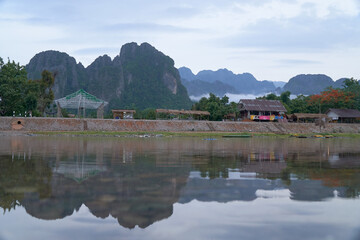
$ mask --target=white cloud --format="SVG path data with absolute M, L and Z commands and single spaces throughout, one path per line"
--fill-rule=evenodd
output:
M 106 1 L 84 0 L 75 1 L 15 0 L 0 1 L 0 26 L 3 31 L 0 40 L 0 48 L 1 58 L 11 58 L 25 65 L 37 52 L 51 49 L 63 51 L 73 55 L 78 60 L 87 65 L 97 57 L 96 50 L 85 53 L 82 49 L 102 49 L 106 51 L 98 55 L 108 54 L 114 57 L 123 44 L 130 42 L 148 42 L 175 60 L 177 66 L 188 66 L 195 72 L 205 69 L 215 70 L 226 67 L 236 73 L 251 72 L 260 79 L 279 80 L 286 81 L 295 74 L 316 72 L 331 75 L 334 79 L 345 75 L 359 78 L 355 63 L 360 61 L 360 16 L 360 3 L 356 0 L 257 0 L 189 1 L 161 0 L 147 1 L 143 0 L 125 1 L 110 0 Z M 291 64 L 283 59 L 296 59 Z

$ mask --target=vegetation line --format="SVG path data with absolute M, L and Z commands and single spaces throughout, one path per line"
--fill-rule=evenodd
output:
M 77 136 L 110 137 L 218 137 L 229 136 L 246 135 L 250 135 L 254 137 L 274 137 L 279 138 L 296 137 L 300 134 L 289 134 L 267 133 L 263 133 L 231 132 L 232 133 L 226 132 L 145 132 L 141 131 L 137 132 L 127 132 L 105 131 L 76 131 L 72 132 L 68 131 L 54 131 L 50 132 L 31 132 L 30 134 L 45 136 L 56 136 L 60 135 L 65 136 Z M 334 137 L 343 137 L 360 138 L 360 134 L 356 133 L 322 133 L 321 136 L 330 135 Z M 315 136 L 315 134 L 309 134 L 302 134 L 301 135 L 309 138 Z

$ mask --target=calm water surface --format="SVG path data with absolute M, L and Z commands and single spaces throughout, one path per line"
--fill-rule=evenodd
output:
M 285 139 L 263 138 L 238 139 L 164 138 L 104 138 L 0 136 L 0 240 L 25 239 L 226 239 L 342 239 L 360 240 L 360 139 Z

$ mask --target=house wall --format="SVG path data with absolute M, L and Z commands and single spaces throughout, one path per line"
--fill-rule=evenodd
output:
M 329 115 L 327 116 L 333 120 L 338 120 L 339 116 L 333 112 L 330 112 L 326 115 Z

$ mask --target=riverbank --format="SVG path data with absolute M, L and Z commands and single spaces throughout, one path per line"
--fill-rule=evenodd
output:
M 245 133 L 211 132 L 115 132 L 93 131 L 59 131 L 47 132 L 43 131 L 39 132 L 27 131 L 0 131 L 0 137 L 3 136 L 57 136 L 80 137 L 95 137 L 134 138 L 147 138 L 176 137 L 188 137 L 209 138 L 213 138 L 234 137 L 238 137 L 240 134 L 240 137 L 246 136 L 253 137 L 262 137 L 287 138 L 291 137 L 308 138 L 318 138 L 321 136 L 328 139 L 329 134 L 331 137 L 350 138 L 360 138 L 360 134 L 354 133 L 321 133 L 320 135 L 308 133 L 309 134 L 287 134 L 265 133 Z
M 126 120 L 104 119 L 82 119 L 60 118 L 29 118 L 7 117 L 0 117 L 0 131 L 5 132 L 21 133 L 54 134 L 73 134 L 82 135 L 80 134 L 94 135 L 98 134 L 103 135 L 143 135 L 148 134 L 155 135 L 160 134 L 169 136 L 173 135 L 204 136 L 211 136 L 232 134 L 275 135 L 280 135 L 303 134 L 307 135 L 320 134 L 360 135 L 360 124 L 348 124 L 330 123 L 321 128 L 313 123 L 288 123 L 266 122 L 224 122 L 202 121 L 163 120 Z

